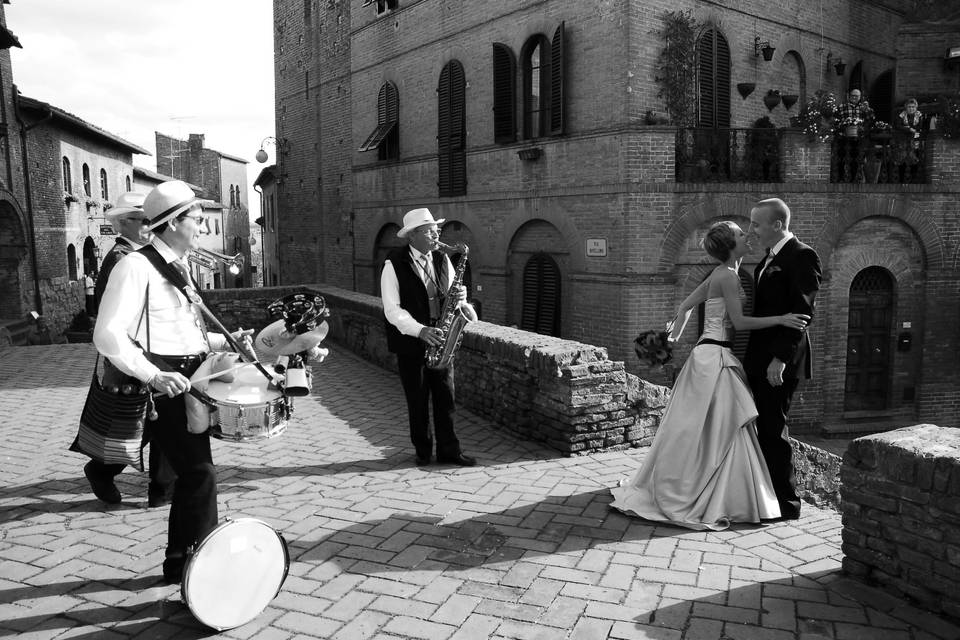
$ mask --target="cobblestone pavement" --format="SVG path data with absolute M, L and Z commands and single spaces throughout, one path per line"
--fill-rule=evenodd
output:
M 457 425 L 466 451 L 480 459 L 477 468 L 415 467 L 407 436 L 405 407 L 396 377 L 336 348 L 326 362 L 316 368 L 314 396 L 297 399 L 295 417 L 284 435 L 258 444 L 213 443 L 219 478 L 221 517 L 258 517 L 284 534 L 291 552 L 290 574 L 280 594 L 262 614 L 243 627 L 222 633 L 222 637 L 278 640 L 312 638 L 343 640 L 419 638 L 431 640 L 506 639 L 817 640 L 960 638 L 960 627 L 842 576 L 839 515 L 807 506 L 802 520 L 765 526 L 738 525 L 725 532 L 695 532 L 628 518 L 610 510 L 608 488 L 635 469 L 645 451 L 633 450 L 564 458 L 538 444 L 521 441 L 462 410 Z M 108 508 L 93 498 L 81 470 L 86 459 L 69 451 L 95 354 L 89 344 L 0 350 L 0 600 L 0 635 L 28 638 L 200 638 L 214 634 L 194 620 L 176 589 L 160 580 L 167 512 L 146 507 L 146 475 L 127 469 L 118 480 L 125 502 Z

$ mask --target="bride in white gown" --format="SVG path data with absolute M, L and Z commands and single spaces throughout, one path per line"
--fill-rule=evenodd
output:
M 709 228 L 703 243 L 707 252 L 721 263 L 682 304 L 670 329 L 670 340 L 677 340 L 694 306 L 704 302 L 704 331 L 678 376 L 655 438 L 638 473 L 627 483 L 611 490 L 614 498 L 612 506 L 628 514 L 694 529 L 724 529 L 732 522 L 757 522 L 780 517 L 778 502 L 757 439 L 755 425 L 757 410 L 741 364 L 731 351 L 732 331 L 757 329 L 780 325 L 803 330 L 810 317 L 800 314 L 755 318 L 742 314 L 743 293 L 737 272 L 741 260 L 750 250 L 745 233 L 733 222 L 720 222 Z

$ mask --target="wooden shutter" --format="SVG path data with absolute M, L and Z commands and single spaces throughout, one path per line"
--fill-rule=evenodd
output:
M 730 126 L 730 100 L 731 62 L 729 46 L 725 37 L 714 28 L 708 28 L 700 37 L 697 44 L 698 82 L 698 126 L 704 128 L 726 128 Z
M 505 45 L 498 43 L 494 43 L 492 60 L 493 72 L 493 104 L 494 138 L 496 143 L 509 143 L 516 141 L 516 60 L 511 49 Z
M 553 258 L 546 253 L 540 252 L 531 257 L 525 265 L 523 275 L 523 291 L 520 328 L 525 330 L 558 337 L 560 333 L 560 319 L 561 287 L 559 270 Z
M 442 69 L 438 91 L 438 184 L 440 196 L 457 196 L 466 194 L 465 139 L 465 79 L 463 65 L 454 59 Z
M 697 47 L 699 99 L 699 109 L 698 126 L 704 128 L 712 128 L 717 126 L 714 109 L 715 100 L 714 51 L 714 37 L 715 33 L 713 29 L 708 29 L 700 37 Z
M 551 45 L 550 92 L 550 135 L 560 135 L 564 133 L 565 127 L 565 91 L 564 87 L 565 79 L 565 23 L 561 22 L 554 35 Z

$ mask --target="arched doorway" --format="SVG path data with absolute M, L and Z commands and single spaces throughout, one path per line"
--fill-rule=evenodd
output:
M 522 306 L 520 328 L 524 330 L 556 337 L 560 337 L 561 317 L 561 286 L 560 271 L 555 260 L 547 253 L 539 252 L 529 258 L 523 270 L 523 283 Z
M 99 270 L 96 245 L 92 237 L 88 236 L 84 241 L 83 250 L 83 272 L 95 278 Z
M 860 271 L 854 278 L 851 284 L 849 298 L 845 393 L 845 410 L 852 411 L 869 409 L 880 410 L 887 408 L 891 375 L 891 359 L 892 325 L 895 285 L 892 275 L 885 268 L 873 266 Z
M 27 246 L 23 227 L 16 212 L 6 200 L 0 200 L 0 319 L 16 319 L 24 315 L 22 300 L 24 278 L 22 272 L 23 259 L 27 254 Z
M 876 118 L 891 123 L 894 116 L 894 73 L 892 69 L 881 73 L 872 84 L 869 94 L 869 102 L 876 115 Z

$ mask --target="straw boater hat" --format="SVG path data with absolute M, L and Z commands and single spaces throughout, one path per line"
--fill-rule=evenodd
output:
M 148 228 L 152 230 L 161 225 L 194 208 L 200 208 L 202 200 L 196 197 L 192 189 L 184 181 L 174 180 L 159 184 L 146 196 L 143 206 L 145 216 L 149 221 Z
M 429 224 L 441 224 L 446 220 L 442 218 L 435 220 L 431 212 L 426 208 L 417 208 L 406 213 L 403 219 L 404 226 L 397 232 L 397 236 L 404 239 L 410 232 L 421 226 Z
M 118 230 L 118 226 L 120 221 L 125 218 L 144 218 L 143 204 L 145 199 L 145 194 L 133 192 L 124 192 L 117 200 L 113 208 L 109 209 L 106 213 L 106 218 L 113 227 Z

